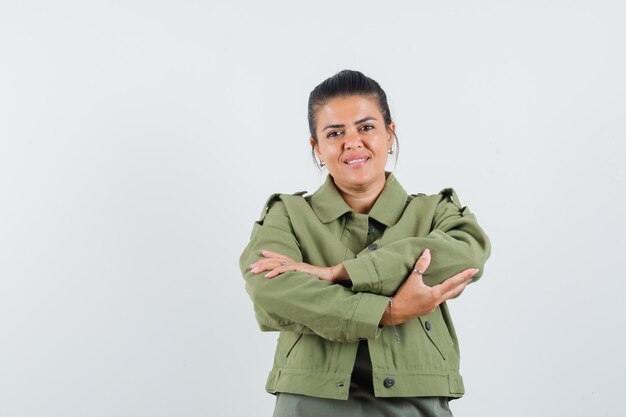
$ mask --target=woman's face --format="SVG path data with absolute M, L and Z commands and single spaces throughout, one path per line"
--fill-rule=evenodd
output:
M 316 113 L 316 131 L 318 139 L 316 144 L 311 137 L 311 144 L 320 161 L 324 162 L 336 185 L 342 189 L 365 189 L 385 182 L 385 169 L 388 153 L 392 146 L 395 126 L 393 121 L 387 129 L 375 97 L 354 95 L 332 99 L 325 105 L 319 108 Z

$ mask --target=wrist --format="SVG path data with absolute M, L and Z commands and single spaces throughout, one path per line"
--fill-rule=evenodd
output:
M 332 282 L 337 283 L 338 283 L 350 280 L 349 276 L 343 264 L 338 264 L 330 267 L 331 274 L 331 278 Z
M 389 325 L 398 325 L 408 321 L 404 307 L 404 303 L 403 302 L 402 297 L 398 297 L 394 296 L 392 299 L 392 307 L 388 308 L 391 314 L 388 317 L 389 321 Z

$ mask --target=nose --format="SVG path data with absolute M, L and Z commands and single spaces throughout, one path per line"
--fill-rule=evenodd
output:
M 344 147 L 347 149 L 352 149 L 359 148 L 363 146 L 362 140 L 360 132 L 356 129 L 349 129 L 345 132 L 344 143 Z

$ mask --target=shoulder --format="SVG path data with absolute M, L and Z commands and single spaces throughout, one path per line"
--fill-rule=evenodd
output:
M 423 194 L 425 193 L 410 194 L 406 213 L 414 214 L 418 212 L 420 216 L 424 216 L 432 218 L 435 223 L 442 219 L 452 216 L 464 216 L 469 214 L 469 210 L 461 204 L 460 200 L 457 195 L 455 190 L 451 187 L 447 187 L 434 194 Z
M 456 192 L 453 188 L 449 187 L 440 191 L 437 195 L 440 196 L 440 200 L 447 203 L 452 203 L 460 209 L 463 209 L 463 207 L 458 196 Z
M 295 200 L 310 200 L 310 196 L 305 196 L 308 191 L 302 191 L 291 194 L 279 193 L 274 193 L 269 196 L 262 209 L 259 221 L 263 221 L 266 216 L 271 215 L 287 215 L 288 213 L 285 203 L 289 204 Z
M 455 190 L 451 187 L 446 187 L 437 193 L 433 194 L 418 193 L 409 195 L 409 202 L 414 201 L 420 201 L 424 202 L 428 201 L 435 204 L 441 204 L 450 203 L 458 207 L 458 208 L 462 208 L 459 198 Z

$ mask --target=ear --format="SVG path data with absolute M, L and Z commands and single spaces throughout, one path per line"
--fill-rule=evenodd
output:
M 395 122 L 391 122 L 387 128 L 388 133 L 389 137 L 388 138 L 388 143 L 390 147 L 393 143 L 395 131 L 396 125 L 395 127 Z
M 309 142 L 315 153 L 318 158 L 322 158 L 321 157 L 319 150 L 319 146 L 318 145 L 313 138 L 314 137 L 310 137 Z

